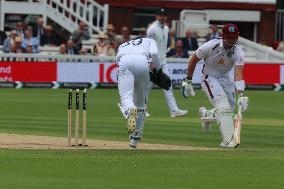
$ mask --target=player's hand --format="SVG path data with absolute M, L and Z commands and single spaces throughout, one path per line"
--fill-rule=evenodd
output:
M 183 96 L 186 98 L 188 98 L 190 96 L 195 96 L 195 92 L 192 85 L 192 80 L 188 79 L 184 79 L 184 81 L 182 83 L 181 91 Z
M 249 99 L 247 96 L 240 96 L 238 99 L 237 103 L 239 107 L 241 107 L 242 112 L 246 111 L 248 107 Z

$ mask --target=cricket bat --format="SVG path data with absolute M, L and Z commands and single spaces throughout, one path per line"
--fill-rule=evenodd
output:
M 240 137 L 241 131 L 242 115 L 242 109 L 239 105 L 238 110 L 237 117 L 234 124 L 234 137 L 237 141 L 240 145 Z

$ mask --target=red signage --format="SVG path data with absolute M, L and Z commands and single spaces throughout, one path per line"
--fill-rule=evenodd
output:
M 47 82 L 56 81 L 57 79 L 57 67 L 56 62 L 0 62 L 0 82 L 11 82 L 15 81 L 30 82 Z
M 244 79 L 246 82 L 246 84 L 271 84 L 280 83 L 280 64 L 245 64 L 244 73 Z
M 111 63 L 113 64 L 100 64 L 99 67 L 99 83 L 117 83 L 116 79 L 116 75 L 117 67 L 118 67 L 116 63 Z

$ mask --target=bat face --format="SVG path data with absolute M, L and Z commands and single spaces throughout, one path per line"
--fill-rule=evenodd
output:
M 234 124 L 234 137 L 237 141 L 240 145 L 240 139 L 241 129 L 242 115 L 240 112 L 237 116 L 237 117 Z

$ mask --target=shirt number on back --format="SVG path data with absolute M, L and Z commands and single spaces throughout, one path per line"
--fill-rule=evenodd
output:
M 131 44 L 134 46 L 140 45 L 142 43 L 143 39 L 141 38 L 139 39 L 131 40 L 127 42 L 123 43 L 121 47 L 125 47 Z

